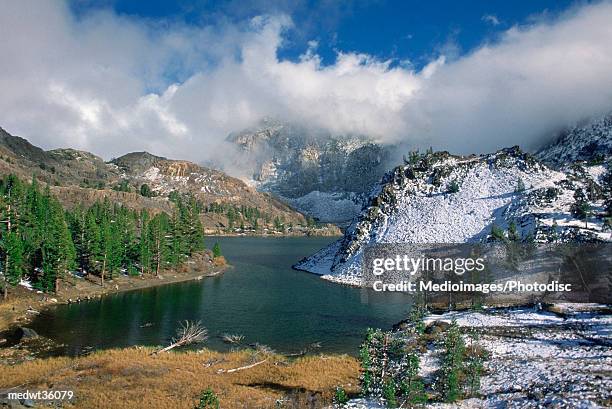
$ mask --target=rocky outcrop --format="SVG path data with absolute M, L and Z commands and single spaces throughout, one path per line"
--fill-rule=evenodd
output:
M 463 157 L 441 152 L 415 156 L 409 162 L 397 167 L 385 175 L 370 203 L 338 242 L 297 264 L 296 268 L 320 274 L 331 280 L 354 284 L 361 283 L 361 260 L 365 246 L 378 243 L 451 243 L 480 242 L 490 240 L 494 225 L 507 234 L 512 223 L 520 240 L 543 242 L 572 241 L 609 241 L 611 237 L 609 222 L 609 205 L 612 195 L 611 179 L 609 165 L 593 165 L 577 163 L 565 171 L 551 169 L 532 156 L 515 147 L 487 155 Z M 589 210 L 586 219 L 577 214 L 576 204 L 580 199 Z

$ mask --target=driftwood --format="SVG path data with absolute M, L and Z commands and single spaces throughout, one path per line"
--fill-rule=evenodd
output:
M 260 361 L 252 364 L 236 368 L 226 370 L 224 369 L 220 369 L 216 372 L 218 373 L 231 373 L 246 369 L 252 368 L 261 364 L 269 360 L 268 359 L 268 358 L 265 359 Z
M 194 343 L 203 342 L 207 337 L 207 330 L 202 326 L 200 321 L 196 322 L 190 321 L 183 321 L 177 331 L 177 335 L 172 341 L 170 345 L 154 352 L 150 355 L 154 355 L 169 351 L 177 347 L 189 345 Z
M 224 342 L 230 344 L 241 345 L 244 340 L 245 337 L 243 335 L 235 334 L 223 334 L 221 337 L 223 341 Z

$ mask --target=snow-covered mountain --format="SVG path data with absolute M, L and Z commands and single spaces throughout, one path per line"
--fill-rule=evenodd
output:
M 236 133 L 230 134 L 227 139 L 238 146 L 249 162 L 253 164 L 252 179 L 260 190 L 268 191 L 280 197 L 298 209 L 322 221 L 337 222 L 348 222 L 360 212 L 372 186 L 376 185 L 388 168 L 390 150 L 375 143 L 367 137 L 356 135 L 333 135 L 328 132 L 265 118 L 257 126 Z
M 323 275 L 325 279 L 352 284 L 361 284 L 361 261 L 365 246 L 378 243 L 455 243 L 488 241 L 494 225 L 507 232 L 511 223 L 515 224 L 521 239 L 539 242 L 564 241 L 610 241 L 609 211 L 612 179 L 610 164 L 590 165 L 586 162 L 576 163 L 562 170 L 552 169 L 534 157 L 514 147 L 486 155 L 462 157 L 443 152 L 414 155 L 411 160 L 387 173 L 377 187 L 370 204 L 348 229 L 344 237 L 310 257 L 297 264 L 296 268 Z M 576 211 L 578 203 L 589 204 L 586 222 Z
M 585 124 L 577 125 L 565 131 L 552 143 L 546 146 L 535 155 L 545 163 L 555 167 L 561 167 L 570 163 L 577 161 L 601 162 L 603 159 L 612 155 L 612 114 L 590 120 Z

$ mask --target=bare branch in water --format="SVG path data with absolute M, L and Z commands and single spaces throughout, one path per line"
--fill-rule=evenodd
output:
M 241 345 L 244 339 L 244 335 L 234 334 L 223 334 L 221 337 L 223 341 L 224 342 L 230 344 Z
M 180 324 L 180 326 L 177 331 L 177 336 L 173 338 L 171 344 L 166 347 L 154 352 L 153 355 L 168 351 L 177 347 L 203 342 L 207 339 L 207 330 L 202 326 L 201 321 L 188 321 L 186 320 Z

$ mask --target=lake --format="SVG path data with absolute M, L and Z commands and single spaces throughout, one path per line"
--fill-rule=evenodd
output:
M 225 351 L 231 348 L 220 339 L 223 333 L 243 334 L 245 343 L 262 343 L 281 353 L 296 353 L 314 342 L 321 342 L 321 352 L 356 354 L 366 327 L 388 328 L 405 317 L 411 301 L 405 294 L 375 293 L 363 289 L 347 287 L 325 281 L 318 276 L 291 269 L 293 264 L 330 243 L 333 238 L 313 238 L 207 237 L 207 246 L 211 248 L 215 241 L 219 242 L 223 253 L 233 267 L 220 276 L 193 281 L 115 294 L 91 301 L 54 307 L 45 311 L 30 324 L 38 333 L 66 345 L 62 353 L 76 355 L 92 349 L 165 344 L 172 338 L 180 320 L 200 320 L 209 331 L 209 338 L 203 345 L 212 349 Z

